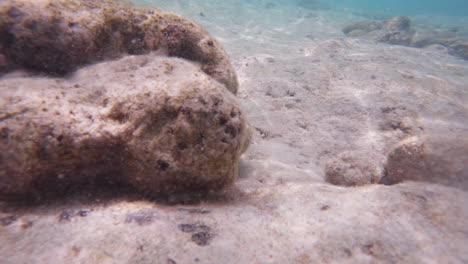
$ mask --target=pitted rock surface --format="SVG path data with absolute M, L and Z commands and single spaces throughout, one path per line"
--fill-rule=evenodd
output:
M 234 95 L 190 62 L 180 59 L 148 55 L 144 56 L 131 56 L 115 61 L 102 63 L 79 70 L 69 78 L 51 78 L 5 76 L 0 81 L 2 94 L 0 106 L 1 153 L 0 166 L 1 174 L 0 193 L 2 197 L 11 198 L 65 191 L 72 185 L 93 183 L 103 178 L 107 181 L 129 183 L 141 192 L 151 195 L 172 192 L 217 190 L 232 183 L 237 174 L 237 161 L 249 142 L 249 130 Z
M 226 86 L 231 92 L 236 93 L 238 88 L 238 84 L 236 75 L 225 52 L 219 43 L 197 24 L 179 15 L 164 12 L 156 9 L 135 7 L 127 3 L 109 0 L 35 0 L 29 1 L 14 0 L 0 2 L 0 73 L 19 68 L 23 68 L 55 75 L 63 75 L 74 71 L 78 66 L 104 60 L 113 59 L 129 54 L 146 54 L 154 50 L 165 55 L 184 58 L 199 63 L 202 70 L 209 75 Z

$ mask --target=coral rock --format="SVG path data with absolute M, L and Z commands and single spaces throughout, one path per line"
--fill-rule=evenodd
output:
M 68 78 L 37 77 L 21 78 L 7 75 L 0 80 L 2 94 L 0 106 L 0 198 L 13 199 L 29 196 L 60 193 L 75 185 L 92 184 L 103 180 L 128 184 L 149 195 L 177 192 L 217 190 L 232 183 L 237 174 L 237 164 L 240 156 L 249 143 L 249 130 L 234 95 L 193 64 L 182 59 L 145 55 L 126 57 L 117 61 L 105 62 L 78 70 Z
M 445 135 L 441 137 L 434 136 L 422 138 L 414 137 L 408 139 L 395 146 L 388 154 L 386 167 L 387 173 L 386 177 L 389 183 L 397 183 L 408 180 L 433 182 L 456 187 L 463 189 L 468 189 L 468 141 L 465 135 Z
M 367 184 L 379 183 L 384 175 L 383 165 L 385 158 L 381 155 L 371 151 L 347 151 L 339 154 L 337 158 L 329 162 L 326 166 L 325 171 L 326 181 L 335 185 L 348 186 L 359 186 Z
M 180 16 L 148 8 L 138 8 L 122 2 L 107 0 L 39 0 L 28 1 L 16 0 L 0 1 L 0 72 L 20 68 L 24 68 L 57 75 L 63 75 L 74 71 L 78 66 L 103 60 L 117 58 L 127 54 L 144 54 L 154 51 L 171 56 L 180 57 L 200 63 L 203 71 L 225 85 L 231 92 L 236 93 L 238 86 L 237 78 L 226 54 L 218 42 L 199 26 L 192 22 Z M 10 67 L 5 67 L 8 60 Z
M 377 41 L 395 45 L 400 45 L 421 48 L 430 46 L 435 44 L 445 46 L 448 50 L 449 54 L 460 57 L 464 59 L 468 59 L 468 40 L 462 37 L 458 37 L 454 32 L 435 30 L 431 31 L 412 28 L 410 19 L 405 16 L 399 16 L 388 20 L 376 21 L 372 20 L 366 21 L 357 21 L 343 28 L 342 31 L 347 35 L 353 37 L 365 37 Z

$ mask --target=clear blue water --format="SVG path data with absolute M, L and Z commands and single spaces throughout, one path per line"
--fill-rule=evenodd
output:
M 448 16 L 468 16 L 468 0 L 327 0 L 321 0 L 331 5 L 336 5 L 363 11 L 377 13 L 382 13 L 390 15 L 431 15 L 429 14 Z

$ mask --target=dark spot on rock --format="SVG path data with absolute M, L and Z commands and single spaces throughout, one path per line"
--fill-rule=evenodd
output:
M 87 210 L 79 210 L 78 213 L 79 216 L 84 217 L 88 215 L 89 211 Z
M 190 115 L 191 114 L 191 110 L 186 108 L 185 108 L 181 110 L 181 113 L 185 115 Z
M 200 246 L 204 246 L 208 245 L 212 237 L 211 233 L 205 232 L 199 232 L 192 235 L 191 240 L 196 243 L 196 244 Z
M 186 43 L 185 37 L 186 39 L 186 32 L 185 28 L 180 25 L 171 24 L 162 29 L 161 32 L 164 38 L 164 42 L 167 47 L 169 48 L 170 54 L 172 56 L 176 56 L 183 52 L 185 41 Z
M 109 101 L 109 98 L 104 98 L 102 101 L 102 106 L 106 107 Z
M 183 232 L 190 233 L 195 231 L 197 227 L 197 225 L 195 224 L 181 224 L 177 227 Z
M 29 220 L 27 221 L 20 226 L 24 229 L 27 229 L 33 226 L 33 221 Z
M 389 113 L 394 111 L 397 109 L 394 107 L 382 107 L 381 110 L 382 113 Z
M 351 257 L 352 255 L 352 254 L 351 250 L 347 248 L 343 248 L 343 250 L 347 257 Z
M 187 145 L 185 142 L 181 142 L 177 144 L 177 146 L 180 150 L 184 150 L 187 149 L 188 146 Z
M 328 205 L 323 205 L 321 208 L 322 211 L 325 211 L 329 209 L 331 207 Z
M 68 27 L 72 28 L 76 26 L 78 24 L 71 22 L 69 22 L 68 25 Z
M 24 23 L 24 26 L 32 31 L 36 31 L 38 27 L 38 22 L 34 20 L 29 20 Z
M 6 46 L 12 46 L 15 42 L 16 38 L 15 35 L 14 35 L 10 33 L 6 33 L 3 38 L 3 42 L 5 45 Z
M 181 231 L 186 233 L 190 233 L 192 234 L 191 239 L 193 242 L 200 246 L 204 246 L 208 245 L 211 240 L 214 236 L 212 232 L 210 227 L 203 224 L 180 224 L 178 227 Z
M 213 105 L 216 107 L 222 104 L 223 102 L 223 100 L 219 98 L 213 98 Z
M 2 226 L 7 226 L 13 223 L 19 219 L 19 217 L 15 215 L 10 215 L 12 216 L 8 216 L 0 218 L 0 222 L 2 223 Z
M 202 97 L 198 97 L 198 100 L 201 104 L 206 105 L 207 103 L 207 101 Z
M 159 170 L 166 171 L 169 167 L 170 166 L 169 163 L 165 162 L 167 161 L 162 160 L 158 160 L 157 162 L 157 166 L 156 166 Z
M 63 135 L 59 135 L 60 136 L 57 136 L 56 140 L 59 142 L 63 142 L 61 141 L 65 138 L 64 137 Z
M 380 245 L 380 243 L 378 242 L 375 243 L 371 242 L 366 244 L 361 247 L 362 252 L 368 255 L 376 257 L 377 256 L 378 256 Z
M 176 264 L 178 263 L 174 260 L 170 258 L 167 259 L 167 264 Z
M 388 169 L 384 168 L 383 175 L 384 176 L 380 179 L 379 184 L 388 185 L 392 185 L 397 183 L 389 177 L 388 176 L 387 170 Z
M 59 222 L 68 221 L 72 220 L 71 219 L 75 214 L 75 212 L 74 211 L 69 209 L 64 209 L 66 210 L 63 210 L 61 214 L 59 216 Z
M 128 114 L 124 111 L 123 107 L 123 103 L 119 103 L 112 106 L 112 107 L 108 116 L 111 119 L 119 122 L 120 123 L 124 123 L 127 119 L 128 121 Z
M 142 252 L 144 249 L 144 245 L 138 245 L 137 248 L 138 251 Z
M 8 139 L 9 135 L 9 129 L 6 127 L 4 127 L 0 129 L 0 138 L 4 139 Z
M 23 11 L 22 13 L 17 7 L 11 7 L 7 12 L 8 16 L 12 18 L 16 18 L 21 16 L 23 15 Z
M 214 42 L 211 40 L 210 39 L 207 43 L 208 46 L 213 47 L 214 46 Z
M 209 210 L 198 208 L 178 208 L 179 211 L 183 211 L 193 214 L 206 214 L 212 212 Z
M 225 128 L 224 132 L 228 134 L 233 138 L 235 138 L 237 135 L 237 130 L 234 126 L 230 125 L 229 125 Z
M 401 130 L 403 132 L 407 132 L 411 129 L 410 128 L 405 126 L 403 122 L 392 122 L 391 124 L 390 122 L 390 127 L 394 130 Z
M 228 120 L 223 116 L 219 118 L 219 124 L 222 125 L 226 124 Z
M 72 255 L 76 257 L 81 251 L 81 248 L 77 247 L 78 246 L 73 246 L 71 249 L 71 251 Z
M 263 130 L 263 129 L 255 127 L 255 130 L 260 134 L 261 138 L 265 139 L 266 138 L 270 135 L 269 134 L 268 132 Z
M 59 216 L 59 222 L 68 221 L 70 221 L 73 217 L 77 216 L 84 217 L 88 215 L 89 211 L 90 210 L 83 210 L 85 209 L 77 210 L 66 209 L 62 211 L 62 212 Z
M 136 212 L 127 214 L 125 221 L 125 223 L 130 223 L 135 222 L 139 225 L 146 225 L 152 223 L 154 220 L 154 212 L 147 210 L 143 210 Z
M 375 80 L 377 77 L 375 75 L 371 75 L 371 79 Z
M 204 139 L 205 137 L 203 133 L 201 133 L 198 135 L 197 142 L 199 144 L 203 144 Z

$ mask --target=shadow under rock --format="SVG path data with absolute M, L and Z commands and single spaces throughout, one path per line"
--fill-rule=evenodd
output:
M 90 212 L 99 208 L 108 207 L 123 202 L 127 203 L 138 202 L 144 202 L 151 203 L 156 206 L 188 206 L 196 209 L 199 205 L 235 203 L 247 197 L 237 186 L 232 186 L 220 191 L 189 193 L 167 194 L 154 197 L 150 197 L 137 192 L 128 186 L 114 184 L 112 185 L 102 185 L 84 186 L 70 190 L 65 194 L 38 199 L 33 199 L 13 201 L 0 201 L 0 224 L 3 225 L 18 218 L 22 215 L 58 215 L 59 221 L 63 220 L 67 220 L 77 216 L 85 216 Z

